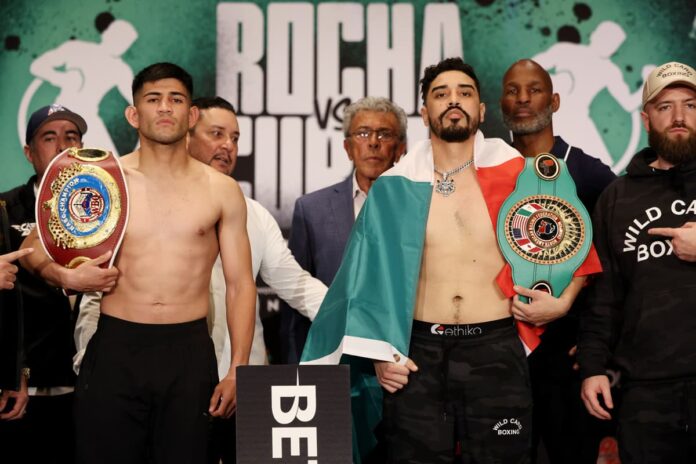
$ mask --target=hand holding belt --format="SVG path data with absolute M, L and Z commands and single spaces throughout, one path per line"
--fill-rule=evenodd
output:
M 64 266 L 73 268 L 85 261 L 96 258 L 109 250 L 113 251 L 112 259 L 101 267 L 110 267 L 113 263 L 125 232 L 128 216 L 128 193 L 124 174 L 117 157 L 110 152 L 91 148 L 69 148 L 55 157 L 49 164 L 39 187 L 36 204 L 36 215 L 38 234 L 45 251 L 54 261 Z
M 519 175 L 515 189 L 500 208 L 497 224 L 497 239 L 503 255 L 512 268 L 513 282 L 517 285 L 536 290 L 546 291 L 556 297 L 560 296 L 572 279 L 574 273 L 583 262 L 590 250 L 592 239 L 591 217 L 577 196 L 575 185 L 564 162 L 550 154 L 543 153 L 526 160 L 525 167 Z M 538 345 L 540 330 L 525 324 L 534 333 L 524 343 L 532 349 Z M 525 331 L 518 325 L 522 337 Z M 526 297 L 520 296 L 521 301 L 526 302 Z
M 498 218 L 497 237 L 502 253 L 512 268 L 514 284 L 528 288 L 544 290 L 558 297 L 571 281 L 573 274 L 585 259 L 590 249 L 592 238 L 592 228 L 589 214 L 577 196 L 575 186 L 564 162 L 549 154 L 541 154 L 536 157 L 527 159 L 524 170 L 519 175 L 515 189 L 502 205 Z

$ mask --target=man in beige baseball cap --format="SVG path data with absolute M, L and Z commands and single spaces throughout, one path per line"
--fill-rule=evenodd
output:
M 692 410 L 696 396 L 696 317 L 694 310 L 696 273 L 696 92 L 696 71 L 683 63 L 671 62 L 658 67 L 649 75 L 644 86 L 642 120 L 648 135 L 649 146 L 636 154 L 627 168 L 626 174 L 610 184 L 600 197 L 594 211 L 595 244 L 604 271 L 590 289 L 589 307 L 583 312 L 578 347 L 578 359 L 583 380 L 582 398 L 589 413 L 600 419 L 618 418 L 618 439 L 621 462 L 695 462 L 696 438 L 696 417 Z M 610 359 L 620 368 L 623 388 L 620 408 L 616 411 L 605 369 Z
M 641 115 L 648 137 L 650 147 L 654 152 L 655 159 L 649 163 L 650 167 L 666 170 L 696 158 L 696 72 L 691 66 L 676 62 L 669 62 L 654 69 L 646 79 L 643 90 L 643 110 Z
M 643 103 L 643 108 L 664 89 L 668 87 L 682 85 L 696 89 L 696 72 L 691 66 L 676 62 L 669 62 L 654 69 L 650 74 L 644 84 L 642 101 Z

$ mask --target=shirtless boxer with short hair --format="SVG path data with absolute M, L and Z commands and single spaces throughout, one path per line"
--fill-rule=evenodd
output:
M 576 277 L 559 298 L 537 291 L 514 286 L 517 294 L 533 297 L 533 303 L 524 303 L 501 289 L 499 275 L 506 264 L 496 241 L 495 227 L 499 207 L 513 189 L 523 163 L 518 153 L 501 140 L 484 138 L 478 127 L 485 117 L 485 105 L 481 102 L 479 82 L 472 67 L 457 58 L 450 58 L 426 69 L 421 85 L 424 106 L 421 111 L 424 123 L 430 128 L 430 145 L 425 147 L 434 161 L 435 184 L 430 202 L 420 271 L 417 284 L 409 357 L 406 363 L 375 361 L 375 368 L 379 382 L 390 393 L 385 395 L 383 409 L 385 434 L 390 462 L 451 463 L 458 443 L 464 462 L 528 462 L 529 458 L 532 401 L 525 352 L 511 316 L 524 321 L 524 312 L 531 308 L 549 311 L 567 310 L 584 282 L 585 277 Z M 405 157 L 428 155 L 417 148 Z M 511 311 L 513 301 L 523 312 Z
M 205 462 L 211 416 L 229 417 L 234 412 L 236 397 L 236 366 L 247 364 L 254 326 L 255 292 L 246 227 L 246 209 L 243 195 L 235 181 L 189 156 L 186 146 L 186 134 L 198 118 L 198 108 L 191 106 L 192 80 L 186 71 L 171 63 L 158 63 L 143 69 L 133 81 L 133 105 L 126 108 L 126 119 L 139 132 L 140 148 L 122 159 L 130 196 L 129 224 L 113 269 L 96 269 L 77 277 L 80 267 L 70 271 L 42 258 L 27 260 L 47 280 L 80 290 L 105 290 L 98 329 L 88 346 L 78 380 L 76 406 L 79 462 L 120 463 L 128 462 L 193 463 Z M 230 373 L 218 383 L 214 349 L 206 327 L 211 269 L 219 252 L 222 260 L 226 284 L 227 319 L 233 345 Z

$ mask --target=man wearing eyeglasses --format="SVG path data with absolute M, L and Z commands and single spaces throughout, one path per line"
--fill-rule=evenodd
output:
M 341 182 L 301 197 L 296 201 L 289 241 L 289 247 L 299 264 L 327 286 L 331 284 L 340 264 L 350 231 L 373 183 L 382 173 L 391 168 L 405 151 L 407 121 L 405 111 L 387 99 L 379 97 L 365 97 L 346 107 L 343 118 L 344 146 L 349 159 L 354 163 L 354 173 Z M 298 363 L 303 349 L 310 323 L 308 319 L 300 315 L 284 303 L 281 310 L 281 336 L 284 363 Z

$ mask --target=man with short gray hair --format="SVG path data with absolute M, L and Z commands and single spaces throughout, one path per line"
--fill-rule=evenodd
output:
M 404 110 L 387 98 L 381 97 L 375 97 L 367 96 L 351 104 L 345 108 L 343 116 L 342 128 L 346 139 L 350 137 L 352 128 L 351 125 L 353 118 L 362 111 L 366 111 L 388 113 L 392 113 L 397 119 L 399 127 L 398 139 L 405 142 L 407 127 L 407 116 Z
M 386 98 L 367 96 L 346 107 L 343 118 L 344 148 L 354 167 L 354 173 L 343 181 L 299 198 L 295 205 L 289 241 L 289 247 L 299 264 L 327 286 L 331 284 L 340 264 L 350 231 L 373 183 L 382 173 L 391 168 L 405 151 L 407 122 L 405 111 Z M 281 336 L 282 362 L 287 363 L 298 363 L 303 349 L 310 323 L 308 319 L 300 315 L 283 303 L 281 311 Z

